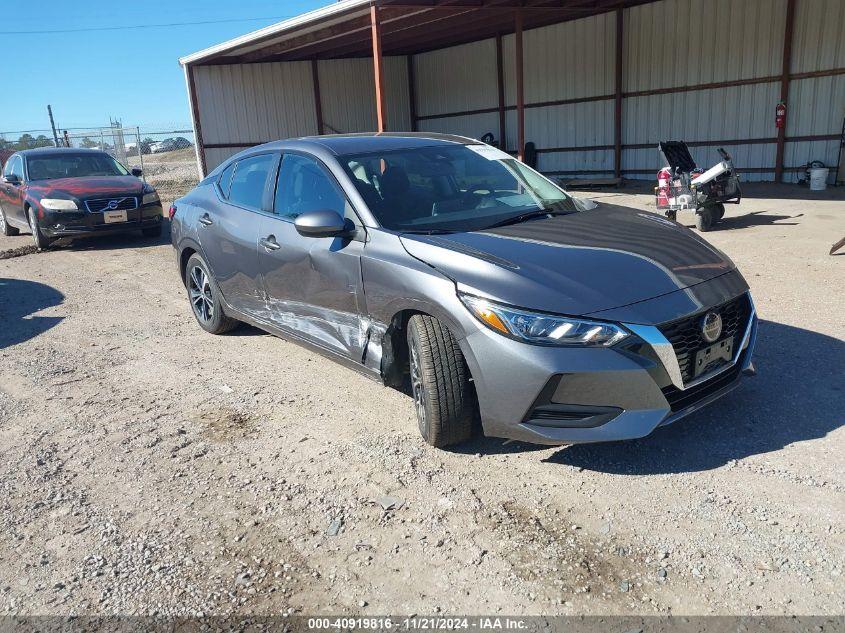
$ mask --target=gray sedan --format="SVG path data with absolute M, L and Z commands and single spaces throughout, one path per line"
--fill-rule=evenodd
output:
M 466 441 L 479 425 L 486 435 L 549 444 L 619 440 L 643 436 L 731 392 L 744 374 L 751 374 L 757 320 L 746 282 L 728 257 L 689 230 L 658 215 L 604 203 L 590 204 L 572 197 L 537 172 L 498 149 L 463 137 L 399 133 L 313 137 L 270 143 L 241 152 L 221 164 L 170 210 L 177 263 L 196 320 L 207 332 L 221 334 L 244 322 L 309 346 L 386 384 L 412 393 L 420 433 L 431 445 L 444 446 Z

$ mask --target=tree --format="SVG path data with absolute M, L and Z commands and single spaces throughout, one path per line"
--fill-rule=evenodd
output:
M 27 133 L 20 136 L 16 144 L 15 149 L 18 150 L 23 150 L 30 149 L 36 146 L 35 143 L 35 138 Z
M 52 147 L 54 142 L 44 135 L 40 135 L 35 139 L 33 147 Z
M 99 143 L 94 141 L 87 136 L 82 139 L 80 146 L 84 148 L 95 148 L 99 147 Z

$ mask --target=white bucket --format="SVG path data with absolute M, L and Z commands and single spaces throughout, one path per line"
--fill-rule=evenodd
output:
M 828 168 L 812 168 L 809 170 L 810 176 L 810 190 L 817 191 L 822 191 L 826 189 L 829 170 Z

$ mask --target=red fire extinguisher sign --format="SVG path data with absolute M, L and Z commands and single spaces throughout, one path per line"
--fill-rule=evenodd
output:
M 775 126 L 780 129 L 785 127 L 786 111 L 786 104 L 783 102 L 779 102 L 776 107 Z

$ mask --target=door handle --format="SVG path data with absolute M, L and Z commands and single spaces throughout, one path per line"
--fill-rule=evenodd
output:
M 198 219 L 199 223 L 205 226 L 209 226 L 213 224 L 213 220 L 211 218 L 208 213 L 206 213 Z
M 268 250 L 277 250 L 281 248 L 281 246 L 276 240 L 275 235 L 270 235 L 265 238 L 261 238 L 259 241 L 259 244 Z

